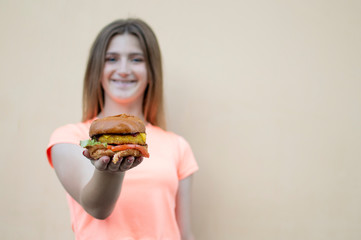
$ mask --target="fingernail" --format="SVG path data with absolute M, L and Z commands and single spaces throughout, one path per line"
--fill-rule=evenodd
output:
M 127 159 L 128 164 L 129 163 L 132 163 L 133 161 L 133 159 Z

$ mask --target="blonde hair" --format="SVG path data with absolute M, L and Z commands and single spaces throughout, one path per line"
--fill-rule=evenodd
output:
M 165 120 L 163 102 L 163 78 L 161 54 L 158 42 L 156 37 L 150 26 L 140 19 L 117 20 L 109 24 L 102 29 L 96 38 L 91 48 L 88 61 L 84 79 L 83 92 L 83 112 L 82 121 L 90 120 L 95 117 L 102 111 L 104 104 L 104 91 L 102 87 L 101 82 L 105 60 L 105 56 L 109 43 L 114 36 L 127 33 L 133 35 L 138 38 L 141 47 L 144 54 L 146 64 L 149 83 L 145 90 L 142 108 L 145 120 L 153 125 L 158 126 L 165 129 Z

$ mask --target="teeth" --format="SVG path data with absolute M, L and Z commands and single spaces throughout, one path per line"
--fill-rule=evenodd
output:
M 137 84 L 137 80 L 116 80 L 112 79 L 110 80 L 113 86 L 120 89 L 127 89 L 133 87 Z
M 122 82 L 127 83 L 136 82 L 136 80 L 112 80 L 110 81 L 118 82 Z

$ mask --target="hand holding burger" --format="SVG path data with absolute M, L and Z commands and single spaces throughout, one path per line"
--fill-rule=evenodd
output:
M 88 149 L 91 158 L 96 160 L 104 156 L 109 156 L 115 165 L 121 158 L 130 156 L 139 157 L 150 157 L 147 149 L 145 127 L 144 123 L 138 118 L 134 116 L 123 114 L 120 115 L 112 116 L 94 120 L 89 129 L 89 135 L 91 139 L 79 142 L 81 146 Z

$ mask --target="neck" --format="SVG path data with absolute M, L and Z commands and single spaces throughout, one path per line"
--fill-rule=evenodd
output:
M 128 102 L 117 102 L 113 100 L 106 97 L 105 96 L 104 106 L 103 110 L 99 113 L 98 117 L 100 118 L 104 117 L 117 115 L 120 114 L 124 114 L 136 116 L 142 120 L 145 121 L 142 109 L 142 97 L 137 100 Z

